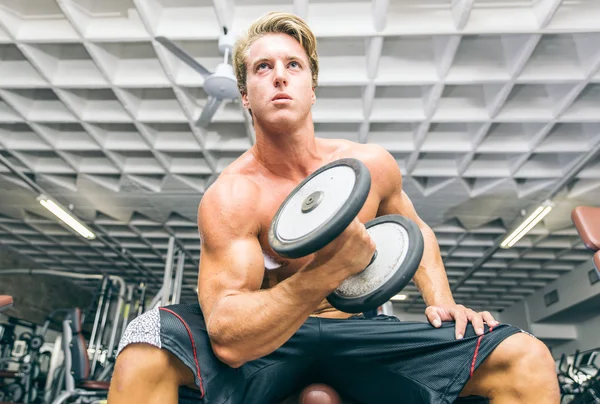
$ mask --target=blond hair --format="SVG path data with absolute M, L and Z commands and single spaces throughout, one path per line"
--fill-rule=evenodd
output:
M 246 59 L 250 46 L 258 39 L 267 34 L 280 33 L 288 34 L 297 40 L 306 52 L 309 62 L 311 71 L 313 88 L 317 87 L 319 69 L 317 51 L 317 42 L 315 36 L 307 24 L 299 17 L 293 14 L 281 12 L 269 12 L 255 21 L 249 28 L 245 35 L 237 41 L 233 51 L 233 65 L 240 93 L 245 95 L 247 91 L 246 82 L 247 72 Z

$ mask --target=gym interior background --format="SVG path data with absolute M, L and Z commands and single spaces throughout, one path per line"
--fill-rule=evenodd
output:
M 91 381 L 109 381 L 114 347 L 128 321 L 155 304 L 195 301 L 200 246 L 196 222 L 198 201 L 220 172 L 254 143 L 254 133 L 237 97 L 209 104 L 212 92 L 203 86 L 206 78 L 158 39 L 165 36 L 212 73 L 225 58 L 219 48 L 225 32 L 235 36 L 255 18 L 271 10 L 291 11 L 305 17 L 317 35 L 321 71 L 313 113 L 317 136 L 380 144 L 394 155 L 404 176 L 404 188 L 421 216 L 436 232 L 455 300 L 476 310 L 491 310 L 495 317 L 534 334 L 551 348 L 568 402 L 591 381 L 598 368 L 595 351 L 600 348 L 600 281 L 593 263 L 594 246 L 585 245 L 571 215 L 576 206 L 600 207 L 600 2 L 591 0 L 345 0 L 0 0 L 0 294 L 13 296 L 14 306 L 1 313 L 0 384 L 5 402 L 21 394 L 19 402 L 50 402 L 65 392 L 86 388 L 70 385 L 63 365 L 63 319 L 76 320 L 78 307 L 92 372 L 82 378 Z M 425 305 L 413 283 L 380 310 L 406 320 L 424 321 Z M 54 202 L 94 233 L 88 238 L 79 234 L 50 212 Z M 500 245 L 521 223 L 535 218 L 510 248 Z

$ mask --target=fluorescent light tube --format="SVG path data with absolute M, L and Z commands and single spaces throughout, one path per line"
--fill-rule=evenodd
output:
M 526 234 L 542 220 L 552 209 L 552 205 L 548 203 L 545 203 L 540 206 L 519 225 L 506 239 L 504 239 L 500 246 L 502 248 L 510 248 L 515 244 Z
M 58 218 L 82 236 L 87 239 L 92 240 L 96 238 L 95 234 L 92 232 L 84 225 L 78 220 L 59 205 L 50 199 L 44 196 L 40 196 L 39 199 L 40 204 L 46 208 Z
M 395 301 L 403 301 L 407 299 L 407 295 L 403 294 L 401 294 L 393 296 L 390 300 Z

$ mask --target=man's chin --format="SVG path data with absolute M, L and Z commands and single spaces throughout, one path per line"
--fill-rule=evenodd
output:
M 286 111 L 286 113 L 281 113 L 282 111 L 279 112 L 274 114 L 270 114 L 263 119 L 264 125 L 268 127 L 281 128 L 290 128 L 298 125 L 303 119 L 298 114 L 291 111 Z

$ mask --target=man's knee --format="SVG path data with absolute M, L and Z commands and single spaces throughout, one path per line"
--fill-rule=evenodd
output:
M 549 350 L 544 343 L 532 336 L 525 333 L 518 333 L 507 338 L 497 346 L 476 371 L 465 387 L 461 395 L 477 395 L 487 397 L 510 397 L 518 402 L 522 402 L 523 397 L 529 397 L 534 392 L 549 402 L 554 402 L 558 396 L 558 385 L 555 370 L 554 362 Z
M 555 373 L 555 368 L 554 361 L 548 348 L 542 341 L 526 333 L 518 333 L 508 338 L 500 344 L 492 356 L 495 366 L 517 373 L 526 373 L 534 369 L 536 374 Z
M 148 344 L 132 344 L 124 348 L 119 355 L 115 363 L 115 367 L 113 377 L 111 383 L 111 387 L 121 390 L 130 385 L 135 385 L 141 382 L 145 384 L 156 385 L 164 383 L 183 385 L 194 385 L 194 374 L 177 358 L 172 354 L 167 351 Z
M 505 376 L 497 379 L 497 383 L 508 383 L 515 396 L 526 397 L 534 391 L 546 400 L 554 400 L 558 397 L 559 393 L 554 361 L 548 347 L 540 340 L 526 333 L 519 333 L 508 338 L 498 346 L 490 358 L 494 358 L 491 364 L 495 369 L 492 373 L 501 374 Z M 491 388 L 498 388 L 497 384 Z

